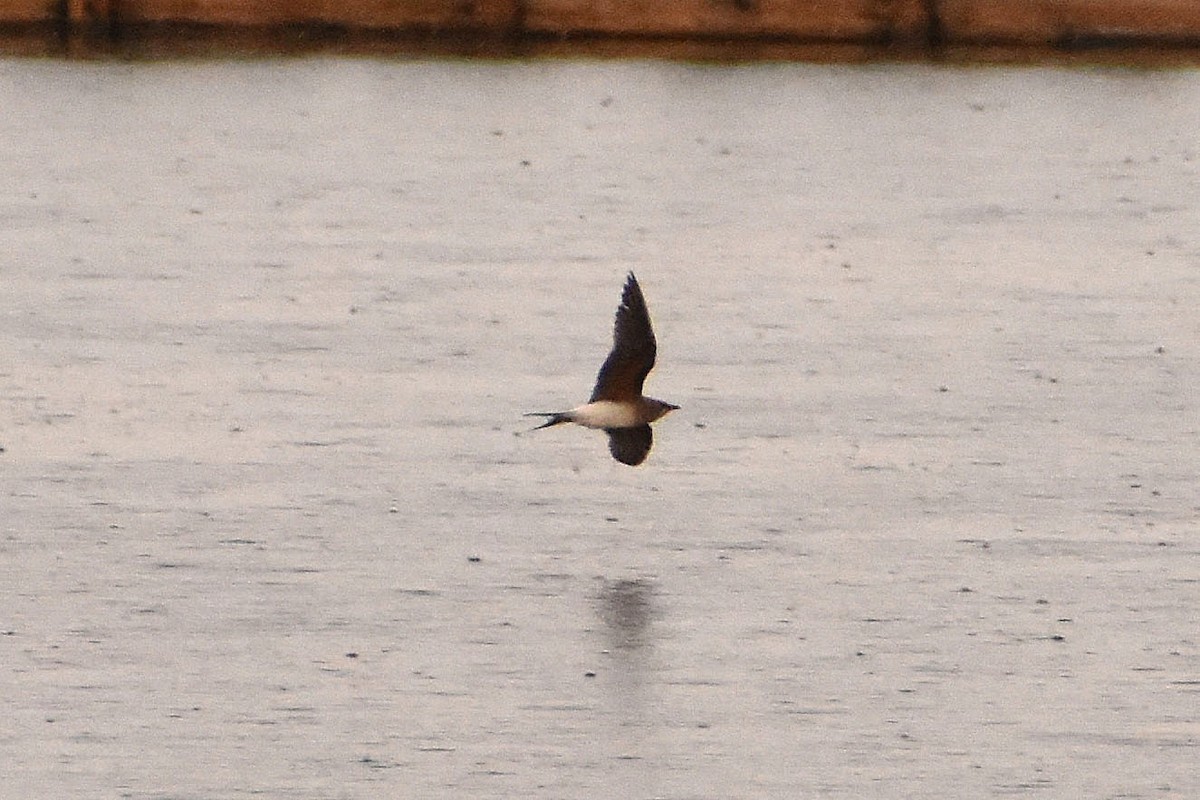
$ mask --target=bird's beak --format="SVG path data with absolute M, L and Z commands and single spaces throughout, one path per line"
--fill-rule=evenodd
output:
M 667 403 L 666 405 L 669 411 L 673 410 L 677 410 L 681 407 L 680 406 Z

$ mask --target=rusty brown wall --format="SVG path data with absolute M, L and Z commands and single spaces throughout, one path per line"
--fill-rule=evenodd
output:
M 455 32 L 537 37 L 584 37 L 765 40 L 812 42 L 890 42 L 920 45 L 957 44 L 1049 45 L 1083 41 L 1169 43 L 1200 48 L 1200 0 L 671 0 L 324 0 L 0 0 L 0 24 L 9 29 L 44 25 L 66 36 L 102 30 L 150 31 L 163 25 L 190 25 L 232 29 L 333 28 L 350 32 Z

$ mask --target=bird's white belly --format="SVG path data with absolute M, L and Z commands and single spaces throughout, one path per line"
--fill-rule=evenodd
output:
M 572 421 L 580 425 L 591 428 L 620 428 L 635 427 L 641 424 L 638 413 L 638 409 L 635 404 L 610 401 L 599 401 L 579 406 L 571 411 Z

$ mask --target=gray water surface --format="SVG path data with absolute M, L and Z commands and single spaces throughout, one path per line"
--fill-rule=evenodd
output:
M 900 66 L 718 66 L 605 62 L 400 62 L 321 60 L 122 64 L 0 60 L 0 336 L 6 344 L 0 367 L 0 752 L 6 796 L 169 798 L 735 798 L 1194 797 L 1200 794 L 1200 503 L 1200 239 L 1200 73 Z M 523 412 L 566 408 L 585 399 L 606 349 L 625 271 L 640 278 L 658 331 L 660 362 L 646 390 L 683 407 L 660 423 L 647 464 L 632 470 L 609 459 L 602 435 L 566 426 L 531 434 Z

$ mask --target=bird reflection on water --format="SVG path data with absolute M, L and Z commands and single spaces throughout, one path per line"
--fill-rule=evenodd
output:
M 599 593 L 599 613 L 604 625 L 613 650 L 634 650 L 650 645 L 649 630 L 654 614 L 654 602 L 655 586 L 652 580 L 645 578 L 606 580 Z

